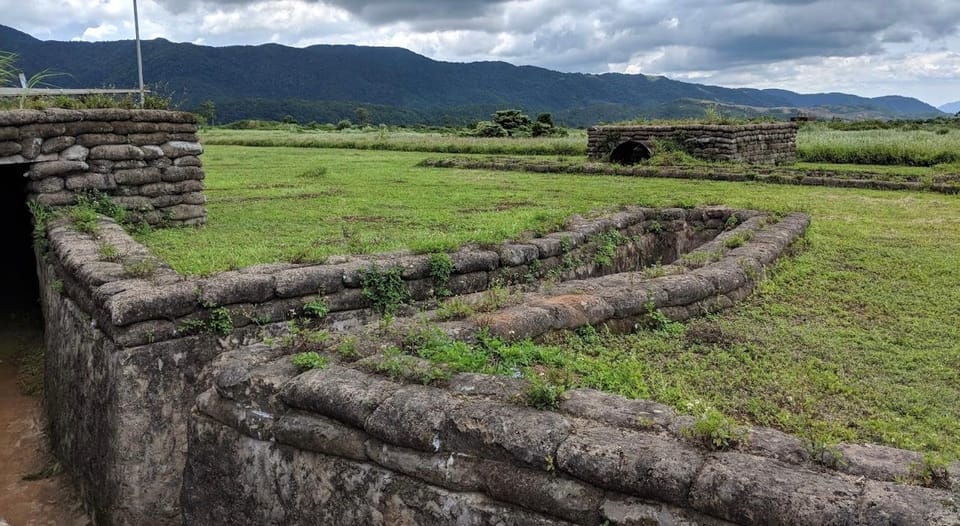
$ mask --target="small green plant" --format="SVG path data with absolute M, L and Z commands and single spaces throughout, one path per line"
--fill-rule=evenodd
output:
M 724 240 L 724 246 L 731 249 L 736 248 L 742 246 L 747 242 L 753 237 L 753 231 L 742 231 L 732 235 L 728 237 Z
M 682 335 L 685 331 L 685 327 L 682 323 L 672 320 L 655 307 L 653 301 L 646 304 L 647 309 L 647 313 L 651 329 L 655 332 L 668 335 Z
M 926 453 L 921 460 L 911 465 L 908 481 L 922 486 L 934 488 L 950 489 L 950 478 L 947 469 L 947 463 L 945 459 L 934 454 Z
M 687 404 L 687 409 L 697 418 L 693 425 L 682 430 L 682 434 L 688 438 L 699 441 L 711 449 L 722 450 L 734 447 L 747 439 L 747 430 L 715 408 L 697 400 Z
M 430 255 L 429 262 L 430 275 L 434 284 L 434 295 L 441 298 L 450 296 L 452 293 L 449 287 L 451 275 L 454 269 L 453 261 L 449 254 L 445 253 L 435 253 Z
M 402 268 L 398 267 L 387 269 L 380 269 L 375 265 L 360 272 L 361 290 L 363 297 L 371 301 L 375 309 L 382 315 L 395 314 L 401 305 L 407 302 L 409 298 L 409 292 L 402 277 Z
M 100 259 L 104 261 L 112 262 L 116 262 L 120 260 L 121 256 L 119 250 L 116 246 L 111 244 L 105 243 L 98 246 L 98 254 Z
M 444 321 L 462 319 L 472 316 L 476 311 L 471 305 L 460 299 L 455 298 L 443 302 L 436 311 L 435 318 L 438 321 Z
M 74 206 L 68 213 L 70 219 L 77 231 L 92 235 L 96 233 L 98 216 L 97 212 L 92 208 L 85 206 Z
M 657 220 L 653 220 L 647 225 L 646 230 L 647 232 L 652 233 L 658 234 L 664 232 L 664 227 L 662 223 Z
M 320 299 L 314 300 L 304 305 L 303 310 L 306 315 L 312 318 L 321 319 L 325 317 L 329 314 L 329 307 L 325 299 L 321 298 Z
M 64 283 L 62 280 L 58 279 L 52 282 L 51 286 L 52 290 L 58 294 L 62 293 L 64 289 Z
M 97 190 L 91 190 L 78 193 L 76 206 L 80 208 L 87 208 L 91 209 L 97 214 L 103 215 L 111 218 L 119 223 L 123 223 L 126 219 L 126 209 L 119 205 L 113 202 L 109 195 L 103 193 Z
M 724 227 L 725 230 L 731 230 L 736 227 L 740 223 L 739 219 L 736 214 L 731 214 L 725 222 Z
M 560 239 L 560 251 L 565 254 L 569 252 L 572 248 L 572 241 L 570 236 L 565 236 Z
M 356 339 L 353 337 L 347 337 L 339 344 L 337 351 L 338 355 L 344 359 L 349 361 L 356 360 L 360 355 L 356 345 Z
M 28 207 L 33 217 L 33 223 L 34 225 L 32 235 L 35 243 L 42 253 L 46 251 L 47 243 L 47 225 L 50 219 L 54 217 L 54 213 L 51 208 L 37 201 L 33 200 L 28 202 Z
M 532 375 L 526 388 L 523 394 L 524 402 L 530 406 L 541 410 L 558 408 L 565 395 L 566 389 L 564 386 L 550 382 L 536 375 Z
M 317 352 L 309 351 L 311 352 L 303 352 L 291 356 L 291 361 L 301 372 L 314 369 L 322 369 L 327 367 L 329 363 L 327 358 L 319 355 Z
M 127 262 L 123 266 L 124 272 L 131 277 L 143 279 L 148 279 L 154 277 L 159 269 L 159 266 L 156 260 L 152 258 L 144 258 Z
M 208 322 L 210 331 L 222 335 L 228 335 L 233 332 L 233 325 L 229 310 L 225 307 L 219 307 L 210 311 L 210 316 Z
M 578 338 L 584 343 L 590 345 L 596 344 L 600 342 L 600 335 L 596 328 L 589 324 L 578 328 L 575 331 Z
M 612 264 L 616 255 L 616 249 L 624 240 L 623 235 L 618 230 L 612 229 L 597 235 L 597 247 L 594 256 L 594 261 L 599 267 L 608 266 Z

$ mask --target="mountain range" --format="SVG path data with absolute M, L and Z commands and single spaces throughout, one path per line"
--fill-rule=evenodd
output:
M 913 98 L 898 96 L 867 98 L 841 93 L 801 94 L 779 89 L 735 89 L 676 81 L 665 77 L 612 73 L 598 74 L 564 73 L 531 66 L 517 66 L 502 62 L 457 63 L 436 61 L 401 48 L 324 45 L 296 48 L 273 44 L 250 46 L 209 47 L 157 39 L 142 42 L 145 81 L 156 91 L 172 96 L 173 102 L 189 110 L 208 100 L 215 102 L 219 122 L 253 118 L 278 120 L 289 116 L 301 122 L 329 122 L 356 118 L 355 109 L 364 107 L 371 123 L 459 125 L 486 118 L 497 109 L 519 108 L 531 114 L 550 111 L 556 121 L 573 127 L 638 118 L 676 118 L 704 116 L 705 107 L 716 106 L 724 116 L 770 116 L 781 119 L 798 114 L 847 118 L 918 118 L 944 115 L 938 109 Z M 49 81 L 63 88 L 134 87 L 137 77 L 134 41 L 90 42 L 42 41 L 12 28 L 0 25 L 0 50 L 18 53 L 18 65 L 28 75 L 47 69 L 65 74 Z
M 955 114 L 960 113 L 960 101 L 948 103 L 938 107 L 939 110 L 945 113 L 951 114 Z

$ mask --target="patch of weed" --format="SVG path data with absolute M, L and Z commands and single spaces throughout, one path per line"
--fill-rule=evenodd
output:
M 317 352 L 310 351 L 296 354 L 291 356 L 291 361 L 298 370 L 302 372 L 314 369 L 325 369 L 329 364 L 329 359 L 318 354 Z
M 394 315 L 401 306 L 409 300 L 409 292 L 402 276 L 402 268 L 398 267 L 382 269 L 374 265 L 360 272 L 361 290 L 363 297 L 371 301 L 375 309 L 382 315 Z

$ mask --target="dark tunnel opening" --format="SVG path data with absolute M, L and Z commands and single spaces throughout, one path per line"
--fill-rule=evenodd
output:
M 27 205 L 27 179 L 22 175 L 29 169 L 26 164 L 0 165 L 0 222 L 6 235 L 5 253 L 0 259 L 0 274 L 3 278 L 4 284 L 3 291 L 0 295 L 0 320 L 7 326 L 14 326 L 40 324 L 41 318 L 39 299 L 39 289 L 33 243 L 31 214 Z
M 643 143 L 638 141 L 628 140 L 618 145 L 610 154 L 610 161 L 614 163 L 625 165 L 632 165 L 651 158 L 653 153 L 650 147 Z

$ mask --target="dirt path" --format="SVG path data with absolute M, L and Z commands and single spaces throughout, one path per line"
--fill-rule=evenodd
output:
M 31 481 L 23 480 L 24 476 L 49 470 L 53 463 L 45 449 L 40 400 L 37 396 L 24 396 L 18 387 L 17 364 L 27 348 L 40 344 L 39 330 L 29 322 L 8 317 L 0 322 L 0 526 L 86 526 L 89 522 L 80 505 L 75 492 L 65 475 L 56 475 Z

